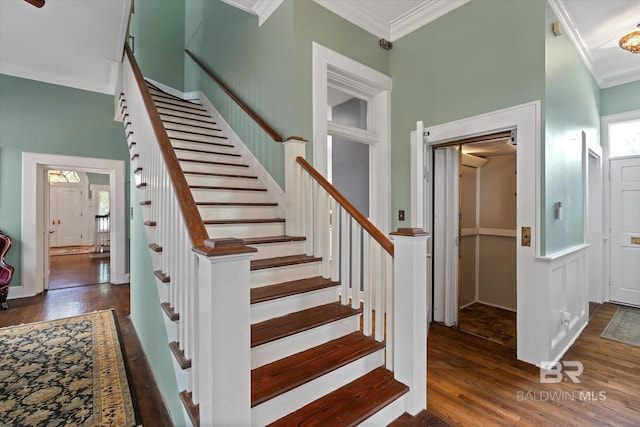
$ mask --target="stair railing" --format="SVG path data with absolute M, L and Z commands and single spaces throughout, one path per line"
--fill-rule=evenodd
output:
M 152 245 L 154 266 L 157 278 L 168 286 L 158 286 L 160 299 L 168 304 L 164 312 L 169 312 L 176 325 L 177 332 L 167 329 L 170 338 L 176 337 L 170 346 L 178 361 L 177 376 L 179 387 L 186 389 L 180 394 L 193 425 L 204 424 L 229 425 L 246 425 L 250 415 L 250 354 L 249 317 L 250 257 L 257 250 L 246 246 L 241 239 L 210 239 L 176 155 L 142 74 L 129 47 L 126 45 L 119 83 L 121 95 L 119 116 L 124 123 L 129 146 L 133 154 L 131 168 L 142 195 L 148 221 L 144 224 L 155 230 L 147 234 L 155 240 Z M 199 406 L 199 415 L 189 410 Z
M 306 248 L 307 255 L 321 256 L 322 260 L 322 275 L 340 283 L 340 302 L 355 309 L 362 308 L 362 333 L 386 344 L 386 367 L 394 372 L 395 378 L 411 387 L 406 399 L 406 411 L 415 414 L 426 408 L 427 285 L 426 244 L 429 235 L 420 229 L 402 228 L 392 234 L 395 244 L 358 210 L 331 184 L 302 157 L 298 156 L 295 160 L 298 167 L 290 180 L 299 179 L 298 185 L 292 184 L 298 195 L 291 195 L 287 188 L 287 197 L 295 199 L 300 224 L 307 239 Z

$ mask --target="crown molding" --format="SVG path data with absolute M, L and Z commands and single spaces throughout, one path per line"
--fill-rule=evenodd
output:
M 254 14 L 258 15 L 259 21 L 259 26 L 262 26 L 268 19 L 278 8 L 282 4 L 284 0 L 256 0 L 256 1 L 252 9 Z
M 600 88 L 603 89 L 624 84 L 638 81 L 638 70 L 627 70 L 622 72 L 611 75 L 604 76 L 598 83 Z
M 429 0 L 424 2 L 402 15 L 394 19 L 390 22 L 389 37 L 389 41 L 395 41 L 404 36 L 458 8 L 469 2 L 471 0 Z
M 362 9 L 351 2 L 347 1 L 323 0 L 313 0 L 314 2 L 336 14 L 368 32 L 380 38 L 389 39 L 390 35 L 389 24 L 369 14 L 363 13 Z
M 594 62 L 585 43 L 577 30 L 575 25 L 568 13 L 565 6 L 561 0 L 548 0 L 549 4 L 555 13 L 563 28 L 569 38 L 576 48 L 585 65 L 597 83 L 602 89 L 603 79 L 596 71 Z

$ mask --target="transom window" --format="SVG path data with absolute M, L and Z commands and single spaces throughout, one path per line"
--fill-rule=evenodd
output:
M 640 155 L 640 120 L 611 124 L 609 128 L 609 157 L 618 157 Z
M 50 183 L 80 183 L 80 178 L 79 174 L 75 171 L 63 170 L 48 170 L 48 178 Z

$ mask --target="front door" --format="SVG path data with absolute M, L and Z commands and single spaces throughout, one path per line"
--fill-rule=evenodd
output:
M 83 245 L 83 230 L 84 228 L 82 188 L 78 185 L 71 184 L 67 185 L 52 185 L 50 192 L 50 247 Z
M 610 299 L 617 302 L 640 306 L 640 156 L 636 156 L 610 160 L 611 179 L 611 248 Z

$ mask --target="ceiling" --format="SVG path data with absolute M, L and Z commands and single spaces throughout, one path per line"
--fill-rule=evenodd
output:
M 114 93 L 118 67 L 122 55 L 131 0 L 46 0 L 45 6 L 39 9 L 22 0 L 0 0 L 0 73 L 108 94 Z
M 0 0 L 0 73 L 110 94 L 114 92 L 118 63 L 121 58 L 131 0 L 47 0 L 43 8 L 37 9 L 23 0 Z M 640 0 L 548 0 L 561 21 L 565 35 L 573 41 L 585 63 L 600 86 L 604 88 L 640 79 L 640 56 L 622 50 L 616 44 L 620 36 L 635 29 L 640 20 Z M 380 38 L 394 41 L 472 0 L 314 0 L 314 1 Z M 260 25 L 270 16 L 283 0 L 221 0 L 259 17 Z

